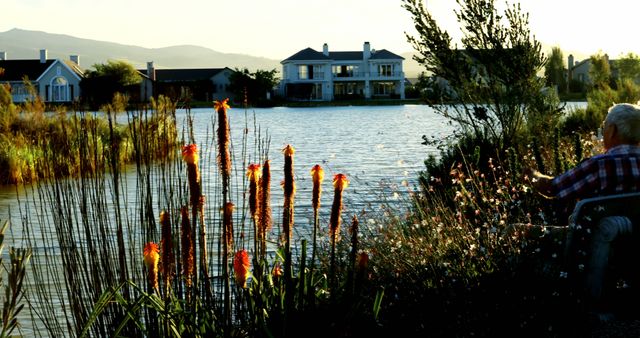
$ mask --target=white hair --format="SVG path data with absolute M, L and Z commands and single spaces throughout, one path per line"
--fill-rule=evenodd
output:
M 626 103 L 614 104 L 608 111 L 608 113 L 605 119 L 605 123 L 615 125 L 617 129 L 620 139 L 626 143 L 632 144 L 636 144 L 640 143 L 640 106 Z

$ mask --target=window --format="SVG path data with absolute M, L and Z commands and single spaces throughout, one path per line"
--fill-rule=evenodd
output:
M 298 71 L 299 79 L 304 80 L 309 79 L 308 68 L 308 66 L 306 65 L 301 65 L 299 66 L 298 67 Z
M 68 96 L 68 84 L 67 80 L 63 77 L 60 76 L 53 79 L 51 83 L 51 98 L 53 102 L 64 102 L 69 101 Z
M 320 100 L 323 98 L 322 95 L 322 84 L 320 83 L 316 83 L 313 87 L 311 97 L 312 100 Z
M 332 66 L 332 72 L 335 77 L 353 77 L 358 75 L 358 66 L 352 65 L 336 65 Z
M 392 94 L 395 93 L 395 86 L 393 82 L 376 82 L 374 85 L 374 95 L 387 96 Z
M 309 78 L 316 79 L 323 79 L 324 77 L 324 73 L 322 65 L 313 65 L 313 69 L 312 76 Z
M 380 64 L 382 65 L 378 65 L 378 74 L 381 76 L 392 76 L 393 72 L 393 65 L 389 64 Z

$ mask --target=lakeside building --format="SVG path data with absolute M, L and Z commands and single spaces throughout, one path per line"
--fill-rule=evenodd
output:
M 80 83 L 84 77 L 84 71 L 80 68 L 78 55 L 71 55 L 69 60 L 53 59 L 48 59 L 46 49 L 41 49 L 39 59 L 20 59 L 12 60 L 8 59 L 6 51 L 0 52 L 0 68 L 4 69 L 0 73 L 0 84 L 9 84 L 11 87 L 11 94 L 14 102 L 18 103 L 26 101 L 33 98 L 26 88 L 25 80 L 32 84 L 36 92 L 44 102 L 51 103 L 67 103 L 78 101 L 80 97 Z
M 324 43 L 322 52 L 309 48 L 304 49 L 281 61 L 282 67 L 282 80 L 280 84 L 280 92 L 283 97 L 292 100 L 305 100 L 328 101 L 344 99 L 399 98 L 405 99 L 405 79 L 403 69 L 403 62 L 404 58 L 385 49 L 376 51 L 372 49 L 369 42 L 365 42 L 362 51 L 329 51 L 328 44 Z
M 153 62 L 147 62 L 147 69 L 137 70 L 141 73 L 149 78 L 154 84 L 153 95 L 164 95 L 173 99 L 189 97 L 194 100 L 203 101 L 221 100 L 227 98 L 234 99 L 234 95 L 229 91 L 230 77 L 235 71 L 227 67 L 223 68 L 166 69 L 156 69 Z

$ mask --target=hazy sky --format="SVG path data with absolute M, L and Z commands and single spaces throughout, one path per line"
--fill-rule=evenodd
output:
M 323 43 L 328 43 L 331 50 L 360 50 L 364 41 L 370 41 L 374 49 L 387 49 L 398 54 L 412 50 L 403 32 L 414 32 L 409 14 L 402 8 L 399 0 L 169 0 L 3 0 L 0 6 L 0 31 L 17 28 L 72 35 L 77 37 L 135 45 L 152 48 L 184 44 L 194 44 L 229 53 L 238 53 L 282 59 L 306 47 L 321 50 Z M 539 40 L 549 46 L 558 45 L 565 51 L 592 54 L 601 50 L 613 57 L 629 52 L 639 53 L 640 17 L 640 0 L 521 0 L 522 8 L 530 14 L 530 27 Z M 427 8 L 433 11 L 438 22 L 455 37 L 459 30 L 452 11 L 456 0 L 426 0 Z M 503 6 L 505 1 L 497 0 L 497 4 Z

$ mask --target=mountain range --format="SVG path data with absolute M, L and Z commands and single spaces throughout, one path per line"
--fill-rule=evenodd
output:
M 182 45 L 159 48 L 147 48 L 110 42 L 80 38 L 68 35 L 58 34 L 14 28 L 8 31 L 0 33 L 0 52 L 5 51 L 7 59 L 39 59 L 39 50 L 46 49 L 48 58 L 68 59 L 70 55 L 78 55 L 80 59 L 80 66 L 86 69 L 95 64 L 104 63 L 109 59 L 126 60 L 138 68 L 145 68 L 148 61 L 153 61 L 156 69 L 179 68 L 247 68 L 252 71 L 257 69 L 268 70 L 275 69 L 281 71 L 280 60 L 241 54 L 226 53 L 195 45 Z M 421 70 L 420 66 L 412 58 L 412 52 L 398 54 L 405 58 L 404 67 L 405 74 L 407 78 L 417 77 Z M 305 47 L 290 51 L 292 55 Z

